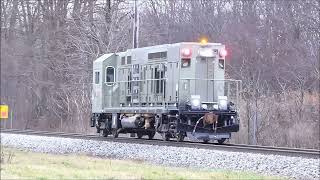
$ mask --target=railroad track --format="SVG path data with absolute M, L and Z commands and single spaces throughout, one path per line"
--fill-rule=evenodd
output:
M 146 139 L 142 139 L 123 137 L 116 138 L 108 137 L 102 137 L 98 135 L 90 135 L 75 133 L 54 132 L 44 131 L 25 130 L 11 129 L 1 129 L 1 133 L 6 133 L 23 134 L 45 136 L 56 137 L 60 137 L 80 139 L 94 140 L 103 141 L 108 141 L 126 143 L 144 144 L 151 145 L 168 146 L 181 147 L 185 147 L 203 149 L 210 149 L 227 151 L 240 152 L 245 152 L 265 154 L 281 155 L 290 156 L 301 157 L 316 158 L 320 159 L 320 150 L 316 149 L 307 149 L 293 148 L 283 147 L 261 146 L 254 145 L 234 144 L 227 144 L 221 145 L 214 143 L 210 143 L 206 144 L 197 142 L 186 141 L 182 142 L 170 141 L 163 141 L 159 139 L 151 139 L 153 140 Z

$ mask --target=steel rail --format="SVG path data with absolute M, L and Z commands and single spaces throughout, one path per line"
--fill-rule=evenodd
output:
M 0 129 L 1 134 L 2 133 L 20 134 L 33 135 L 45 136 L 54 137 L 59 137 L 79 139 L 106 141 L 124 143 L 153 145 L 164 146 L 182 147 L 203 149 L 218 150 L 238 152 L 245 152 L 265 154 L 279 155 L 299 157 L 303 157 L 320 159 L 320 149 L 307 149 L 295 148 L 283 147 L 261 146 L 256 145 L 234 144 L 222 144 L 222 145 L 215 143 L 208 143 L 206 144 L 197 142 L 187 141 L 181 142 L 177 142 L 173 140 L 168 141 L 164 141 L 159 139 L 153 139 L 151 140 L 147 139 L 143 139 L 124 137 L 112 138 L 114 137 L 104 137 L 97 135 L 91 135 L 76 133 L 55 132 L 45 131 L 26 130 L 12 129 Z

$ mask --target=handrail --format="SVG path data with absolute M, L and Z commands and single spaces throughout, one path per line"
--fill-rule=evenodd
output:
M 151 81 L 166 80 L 168 80 L 168 78 L 162 78 L 160 79 L 143 79 L 137 80 L 123 81 L 117 81 L 113 83 L 121 83 L 136 82 Z
M 211 79 L 195 78 L 182 78 L 178 80 L 199 80 L 214 81 L 231 81 L 240 82 L 243 80 L 227 79 Z M 160 79 L 142 79 L 138 80 L 122 81 L 116 81 L 112 83 L 119 83 L 134 82 L 150 81 L 164 80 L 168 80 L 168 78 L 162 78 Z
M 190 82 L 197 81 L 195 82 L 202 81 L 212 81 L 214 88 L 219 85 L 220 82 L 225 83 L 232 84 L 232 88 L 228 84 L 227 87 L 223 86 L 221 87 L 228 88 L 228 92 L 224 92 L 219 89 L 217 93 L 215 92 L 213 94 L 220 94 L 220 92 L 227 95 L 229 101 L 229 95 L 231 95 L 230 98 L 231 101 L 235 102 L 235 107 L 239 112 L 239 102 L 241 95 L 242 87 L 241 85 L 242 81 L 233 79 L 215 79 L 193 78 L 181 78 L 176 81 L 176 85 L 172 84 L 169 86 L 166 85 L 169 79 L 167 78 L 161 78 L 157 79 L 145 79 L 118 81 L 112 82 L 115 87 L 121 86 L 121 84 L 129 83 L 133 83 L 131 89 L 128 93 L 126 87 L 125 95 L 129 95 L 134 97 L 130 102 L 123 100 L 123 103 L 127 104 L 128 103 L 138 103 L 140 107 L 142 103 L 146 103 L 148 107 L 150 103 L 161 103 L 161 106 L 165 107 L 171 102 L 180 102 L 180 97 L 183 103 L 188 94 L 192 94 L 191 89 L 194 89 L 190 87 L 182 92 L 180 89 L 183 85 L 184 81 Z M 213 103 L 213 104 L 217 103 L 216 97 L 214 95 L 210 96 L 206 95 L 209 97 L 204 96 L 204 103 Z M 159 85 L 160 90 L 157 93 L 154 88 L 150 91 L 150 82 L 161 82 L 162 86 Z M 173 92 L 173 94 L 167 96 L 167 93 L 173 91 L 173 89 L 177 90 Z M 106 95 L 107 97 L 111 97 L 114 95 L 112 90 L 111 94 Z M 156 95 L 153 100 L 148 100 L 152 95 Z M 173 99 L 168 100 L 168 97 L 173 95 Z M 197 88 L 194 84 L 195 92 L 198 92 Z M 213 88 L 213 89 L 209 91 L 217 91 Z M 180 93 L 183 93 L 182 96 L 180 96 Z M 134 88 L 133 90 L 133 86 L 139 89 Z M 139 91 L 133 91 L 137 89 Z M 131 101 L 134 99 L 136 101 Z M 231 88 L 231 92 L 229 89 Z
M 178 80 L 201 80 L 216 81 L 235 81 L 240 82 L 243 80 L 229 79 L 211 79 L 197 78 L 181 78 Z

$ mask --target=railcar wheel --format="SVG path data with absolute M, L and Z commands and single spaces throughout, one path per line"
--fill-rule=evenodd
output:
M 161 133 L 163 141 L 164 140 L 165 141 L 169 141 L 170 139 L 170 134 L 166 133 Z
M 177 141 L 180 142 L 184 141 L 185 135 L 184 134 L 180 132 L 180 133 L 177 134 Z
M 153 132 L 149 132 L 148 135 L 148 139 L 153 139 L 155 135 L 155 131 L 151 131 Z
M 96 127 L 96 133 L 100 133 L 100 128 L 98 127 Z
M 209 139 L 203 139 L 203 141 L 206 145 L 209 141 Z
M 139 140 L 140 139 L 143 137 L 143 133 L 139 132 L 137 132 L 137 136 Z
M 221 138 L 223 139 L 218 140 L 218 144 L 224 144 L 224 143 L 226 139 L 225 138 Z
M 118 138 L 119 133 L 118 132 L 116 129 L 114 130 L 112 130 L 113 139 L 114 138 Z
M 102 135 L 103 137 L 107 137 L 108 136 L 108 132 L 107 129 L 103 129 Z

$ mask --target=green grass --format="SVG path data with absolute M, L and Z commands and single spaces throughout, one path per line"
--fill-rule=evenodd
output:
M 275 177 L 269 177 L 247 172 L 222 171 L 218 170 L 207 171 L 199 169 L 176 168 L 152 165 L 142 161 L 136 161 L 114 160 L 88 156 L 84 155 L 75 155 L 71 154 L 65 155 L 48 154 L 42 153 L 28 152 L 10 148 L 2 147 L 1 150 L 1 179 L 24 179 L 28 178 L 37 179 L 275 179 Z

